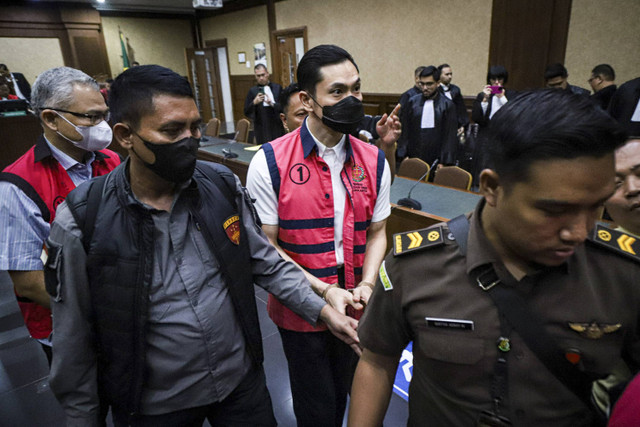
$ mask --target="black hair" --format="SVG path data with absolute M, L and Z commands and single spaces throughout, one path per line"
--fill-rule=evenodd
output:
M 265 65 L 261 63 L 260 63 L 254 66 L 254 72 L 260 68 L 264 68 L 266 72 L 267 71 L 268 72 L 266 65 Z
M 414 75 L 415 77 L 419 77 L 423 69 L 427 67 L 423 65 L 418 67 L 414 70 Z
M 486 80 L 487 84 L 491 84 L 491 79 L 502 79 L 505 85 L 508 81 L 508 71 L 504 66 L 500 65 L 495 65 L 490 67 L 488 71 Z
M 279 112 L 287 114 L 286 113 L 288 106 L 290 97 L 294 94 L 300 92 L 300 86 L 295 82 L 283 89 L 280 94 L 278 101 L 278 108 Z
M 603 80 L 610 81 L 615 81 L 615 72 L 613 68 L 608 64 L 598 64 L 591 72 L 593 76 L 600 76 Z
M 350 61 L 355 67 L 359 71 L 358 67 L 350 54 L 342 48 L 335 45 L 318 45 L 305 53 L 298 65 L 297 74 L 297 80 L 301 89 L 315 96 L 315 87 L 322 80 L 321 69 L 322 67 L 341 63 L 345 61 Z
M 443 72 L 441 71 L 445 68 L 451 68 L 449 64 L 445 63 L 440 65 L 436 68 L 438 69 L 441 74 Z
M 440 74 L 441 74 L 439 69 L 432 65 L 426 67 L 421 71 L 420 76 L 421 77 L 426 77 L 433 76 L 433 79 L 437 82 L 440 78 Z
M 562 64 L 558 63 L 554 63 L 547 66 L 544 73 L 544 79 L 547 80 L 558 77 L 562 77 L 564 78 L 568 77 L 568 73 L 566 68 Z
M 488 127 L 487 149 L 489 166 L 497 172 L 503 182 L 510 183 L 527 181 L 531 165 L 537 161 L 560 159 L 572 159 L 585 156 L 598 158 L 612 152 L 624 143 L 626 138 L 624 130 L 617 122 L 586 97 L 563 91 L 546 89 L 523 93 L 503 106 L 492 118 Z
M 134 129 L 138 127 L 142 116 L 152 112 L 154 95 L 171 95 L 179 97 L 188 97 L 193 98 L 193 93 L 188 80 L 169 69 L 158 65 L 142 65 L 130 68 L 117 76 L 110 88 L 108 104 L 110 108 L 112 124 L 120 122 L 128 122 Z

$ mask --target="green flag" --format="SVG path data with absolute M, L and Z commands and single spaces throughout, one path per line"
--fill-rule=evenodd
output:
M 121 44 L 122 54 L 123 66 L 123 70 L 127 70 L 130 66 L 130 65 L 126 48 L 125 40 L 122 32 L 120 30 L 119 33 Z

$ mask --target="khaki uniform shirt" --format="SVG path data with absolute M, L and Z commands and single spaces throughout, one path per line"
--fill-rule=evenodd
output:
M 476 284 L 472 271 L 492 264 L 500 276 L 509 275 L 483 231 L 479 221 L 482 202 L 470 217 L 467 257 L 463 256 L 445 225 L 441 223 L 444 239 L 443 244 L 398 256 L 388 255 L 381 267 L 394 289 L 387 290 L 378 283 L 359 327 L 359 337 L 364 347 L 376 353 L 399 356 L 409 341 L 413 340 L 413 375 L 409 395 L 409 426 L 474 426 L 481 411 L 493 409 L 490 392 L 495 364 L 498 355 L 497 340 L 501 333 L 497 310 L 489 295 Z M 578 349 L 584 370 L 604 375 L 623 357 L 636 368 L 640 358 L 638 319 L 640 311 L 640 263 L 591 242 L 587 242 L 576 250 L 573 256 L 562 266 L 544 269 L 525 277 L 516 285 L 542 320 L 546 330 L 563 350 Z M 515 330 L 510 333 L 511 349 L 507 354 L 508 388 L 500 413 L 517 426 L 580 426 L 589 424 L 591 416 L 585 405 L 549 372 L 528 348 Z M 591 339 L 571 329 L 569 322 L 601 325 L 622 324 L 620 328 L 597 339 Z M 454 322 L 438 322 L 426 319 L 452 319 Z

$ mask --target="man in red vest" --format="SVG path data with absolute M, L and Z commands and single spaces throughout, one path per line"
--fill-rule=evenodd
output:
M 390 211 L 389 198 L 390 172 L 383 151 L 352 136 L 364 116 L 358 68 L 350 54 L 343 49 L 332 45 L 320 45 L 308 51 L 298 65 L 297 76 L 301 91 L 299 97 L 308 116 L 300 128 L 263 146 L 253 159 L 248 171 L 247 186 L 256 201 L 255 205 L 261 219 L 265 233 L 284 258 L 295 262 L 304 272 L 314 291 L 336 308 L 357 318 L 369 299 L 386 247 L 385 224 Z M 349 347 L 333 337 L 323 324 L 313 327 L 270 296 L 268 308 L 269 315 L 279 328 L 288 363 L 294 410 L 299 426 L 341 426 L 357 356 Z M 376 128 L 382 139 L 397 139 L 400 129 L 399 119 L 394 114 L 389 118 L 384 115 Z
M 49 340 L 51 325 L 50 299 L 45 289 L 43 270 L 43 244 L 49 233 L 51 224 L 55 217 L 56 208 L 75 187 L 90 178 L 108 173 L 121 162 L 117 153 L 105 149 L 112 141 L 112 131 L 108 124 L 109 111 L 95 81 L 83 72 L 69 67 L 57 67 L 41 73 L 33 86 L 31 101 L 41 121 L 43 134 L 29 150 L 0 174 L 0 242 L 0 269 L 9 271 L 26 324 L 32 337 L 40 341 L 49 359 L 51 358 L 51 344 Z

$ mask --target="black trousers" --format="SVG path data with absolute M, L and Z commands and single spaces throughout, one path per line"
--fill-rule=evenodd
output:
M 327 331 L 319 332 L 297 332 L 279 328 L 284 351 L 288 362 L 290 380 L 293 399 L 293 405 L 298 427 L 327 427 L 342 426 L 343 419 L 346 406 L 347 395 L 350 391 L 358 357 L 350 347 Z
M 252 427 L 256 426 L 267 427 L 273 427 L 277 425 L 273 411 L 271 399 L 267 389 L 264 371 L 262 366 L 250 370 L 238 387 L 223 401 L 204 406 L 186 409 L 160 415 L 137 415 L 128 420 L 126 414 L 113 410 L 113 420 L 116 427 L 132 426 L 139 427 L 201 427 L 207 418 L 212 427 Z

